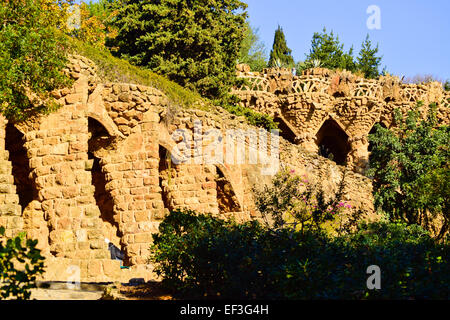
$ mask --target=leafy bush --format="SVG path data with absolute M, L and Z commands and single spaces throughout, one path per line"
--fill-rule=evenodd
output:
M 192 211 L 176 211 L 170 213 L 160 226 L 160 233 L 155 236 L 154 240 L 152 261 L 156 263 L 156 272 L 164 277 L 163 283 L 185 298 L 230 299 L 443 299 L 449 298 L 448 244 L 436 244 L 427 234 L 416 227 L 386 224 L 362 225 L 355 234 L 331 239 L 320 231 L 290 232 L 286 229 L 271 230 L 255 222 L 240 224 L 203 215 L 198 216 Z M 378 265 L 381 269 L 381 290 L 370 290 L 366 288 L 367 268 L 371 265 Z
M 296 175 L 294 170 L 283 169 L 275 175 L 270 186 L 266 185 L 260 190 L 254 189 L 256 206 L 260 211 L 267 222 L 273 220 L 275 228 L 290 228 L 301 232 L 306 229 L 321 230 L 325 222 L 337 220 L 346 210 L 351 208 L 350 204 L 341 200 L 344 177 L 341 181 L 338 191 L 326 200 L 325 191 L 317 184 L 313 184 L 308 180 L 306 176 L 300 176 Z M 337 232 L 343 231 L 348 226 L 339 225 Z
M 19 299 L 29 299 L 31 294 L 30 289 L 36 287 L 35 283 L 37 275 L 44 272 L 43 258 L 40 253 L 40 249 L 36 249 L 37 240 L 27 240 L 24 246 L 24 236 L 20 235 L 12 239 L 4 240 L 5 229 L 0 226 L 0 297 L 4 299 L 11 297 Z
M 69 1 L 41 0 L 18 0 L 14 1 L 0 0 L 0 75 L 0 112 L 9 119 L 22 120 L 37 112 L 50 112 L 58 107 L 49 94 L 52 90 L 67 85 L 69 81 L 68 77 L 63 74 L 62 70 L 67 64 L 65 49 L 67 41 L 63 31 L 65 27 L 65 11 L 60 8 L 65 8 Z
M 443 222 L 436 234 L 438 238 L 442 238 L 448 231 L 450 226 L 449 204 L 450 184 L 450 156 L 449 149 L 450 133 L 449 126 L 438 126 L 435 111 L 435 105 L 430 105 L 426 118 L 421 120 L 419 109 L 421 102 L 416 108 L 408 112 L 405 118 L 399 110 L 395 110 L 396 127 L 391 130 L 384 128 L 377 124 L 375 133 L 368 136 L 373 146 L 370 158 L 370 167 L 369 174 L 375 177 L 373 181 L 375 204 L 377 208 L 389 213 L 391 219 L 398 219 L 411 224 L 420 224 L 430 231 L 434 226 L 432 220 L 436 217 L 441 217 Z

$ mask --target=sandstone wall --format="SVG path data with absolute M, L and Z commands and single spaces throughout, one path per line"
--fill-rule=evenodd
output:
M 211 106 L 208 111 L 174 106 L 159 90 L 140 85 L 113 83 L 104 83 L 97 77 L 95 65 L 85 57 L 73 56 L 67 72 L 76 80 L 72 88 L 54 91 L 54 97 L 62 104 L 61 108 L 52 114 L 39 116 L 22 123 L 9 123 L 3 118 L 0 123 L 0 225 L 6 226 L 8 237 L 25 230 L 29 238 L 36 238 L 47 259 L 46 280 L 73 281 L 79 271 L 82 281 L 125 281 L 132 278 L 153 278 L 152 266 L 148 264 L 152 234 L 157 232 L 160 223 L 169 210 L 184 208 L 225 217 L 233 216 L 238 220 L 261 219 L 261 215 L 255 207 L 253 189 L 271 181 L 272 176 L 279 167 L 288 167 L 323 185 L 324 189 L 331 192 L 337 189 L 343 179 L 345 197 L 354 207 L 354 212 L 363 208 L 366 219 L 376 218 L 373 207 L 370 179 L 334 162 L 319 156 L 307 142 L 311 142 L 311 135 L 325 118 L 336 114 L 333 108 L 342 104 L 344 113 L 349 104 L 368 106 L 369 98 L 338 98 L 331 96 L 317 83 L 318 93 L 299 95 L 285 90 L 294 78 L 277 76 L 278 82 L 259 91 L 241 92 L 243 103 L 270 114 L 276 112 L 287 121 L 303 143 L 296 145 L 280 137 L 279 143 L 279 165 L 276 158 L 277 152 L 269 150 L 277 144 L 268 136 L 266 148 L 260 148 L 260 138 L 268 133 L 247 124 L 244 118 L 229 114 L 218 107 Z M 370 129 L 373 120 L 364 109 L 350 108 L 349 117 L 335 118 L 349 135 L 351 143 L 358 145 L 357 136 Z M 226 141 L 232 141 L 232 149 L 239 141 L 244 149 L 234 149 L 233 161 L 204 162 L 205 154 L 216 155 L 231 150 Z M 110 259 L 105 238 L 125 252 L 127 269 L 121 269 L 119 261 Z M 189 162 L 176 161 L 181 154 L 197 146 Z M 9 156 L 8 145 L 16 145 L 18 150 L 23 147 L 25 155 L 17 151 Z M 19 132 L 13 143 L 6 133 L 13 129 Z M 28 169 L 17 176 L 18 163 L 28 165 Z M 364 157 L 357 152 L 363 147 L 352 147 L 352 154 L 357 159 Z M 318 94 L 330 100 L 317 101 Z M 23 190 L 30 190 L 25 202 Z M 235 140 L 226 139 L 231 131 Z M 284 95 L 285 100 L 278 102 L 279 95 Z M 344 119 L 359 119 L 349 123 Z M 299 121 L 306 116 L 309 121 Z M 177 135 L 182 129 L 184 136 Z M 21 142 L 16 140 L 22 134 Z
M 273 116 L 283 125 L 281 129 L 285 131 L 284 135 L 292 142 L 302 145 L 306 150 L 315 153 L 319 152 L 319 146 L 323 144 L 323 134 L 336 136 L 337 132 L 329 131 L 328 124 L 332 123 L 342 135 L 342 142 L 349 150 L 343 150 L 345 165 L 356 172 L 364 173 L 369 164 L 369 146 L 368 135 L 377 122 L 388 128 L 394 125 L 393 110 L 399 108 L 403 114 L 415 106 L 418 101 L 422 101 L 423 105 L 420 110 L 425 117 L 429 103 L 437 103 L 437 117 L 441 123 L 449 124 L 450 93 L 443 90 L 442 85 L 437 82 L 418 85 L 412 84 L 403 84 L 397 77 L 381 76 L 376 80 L 364 79 L 346 71 L 336 72 L 320 68 L 306 70 L 301 76 L 293 76 L 289 69 L 267 69 L 262 73 L 250 72 L 246 65 L 238 65 L 238 76 L 244 79 L 248 82 L 233 91 L 241 100 L 242 105 Z

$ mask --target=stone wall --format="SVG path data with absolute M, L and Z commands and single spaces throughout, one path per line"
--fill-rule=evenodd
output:
M 270 114 L 276 109 L 284 119 L 290 119 L 288 129 L 303 132 L 297 135 L 304 143 L 297 145 L 281 137 L 279 143 L 279 165 L 275 140 L 267 136 L 267 145 L 259 140 L 268 133 L 245 123 L 245 118 L 226 113 L 219 107 L 211 106 L 206 110 L 176 107 L 159 90 L 141 85 L 102 82 L 96 75 L 96 66 L 89 60 L 80 56 L 72 56 L 67 71 L 75 80 L 73 87 L 52 92 L 62 106 L 52 114 L 35 117 L 21 123 L 10 123 L 0 118 L 0 225 L 6 226 L 8 238 L 21 231 L 26 231 L 29 238 L 35 238 L 46 257 L 47 270 L 43 280 L 74 281 L 79 273 L 81 281 L 125 281 L 132 278 L 151 279 L 154 275 L 148 261 L 152 235 L 158 231 L 159 224 L 170 209 L 185 208 L 224 217 L 234 217 L 239 221 L 262 218 L 256 207 L 252 190 L 270 182 L 272 176 L 279 167 L 288 167 L 318 183 L 328 192 L 336 191 L 342 181 L 344 185 L 344 200 L 351 202 L 356 210 L 363 209 L 367 218 L 376 218 L 373 208 L 370 179 L 319 155 L 306 143 L 313 128 L 293 119 L 309 113 L 309 123 L 319 127 L 323 119 L 334 114 L 323 100 L 319 103 L 314 95 L 288 94 L 286 90 L 295 77 L 273 76 L 279 81 L 263 90 L 239 93 L 244 103 Z M 130 269 L 121 269 L 119 261 L 110 259 L 106 238 L 126 254 L 124 262 Z M 357 144 L 355 137 L 363 130 L 370 130 L 370 122 L 355 129 L 342 118 L 338 118 L 352 142 Z M 224 154 L 233 149 L 233 161 L 208 162 L 212 155 Z M 363 97 L 347 100 L 352 104 L 365 106 L 369 103 Z M 180 155 L 194 148 L 190 161 L 178 161 Z M 286 99 L 281 104 L 273 97 L 284 94 Z M 358 120 L 365 118 L 364 112 L 352 109 L 350 113 L 359 112 Z M 333 101 L 333 95 L 324 95 Z M 227 139 L 230 131 L 234 138 Z
M 289 69 L 265 69 L 262 73 L 250 72 L 248 66 L 238 65 L 237 73 L 239 77 L 245 79 L 246 83 L 233 91 L 241 100 L 242 105 L 272 116 L 281 124 L 283 135 L 293 143 L 299 144 L 312 153 L 318 153 L 321 146 L 331 149 L 329 144 L 342 145 L 341 150 L 329 150 L 337 158 L 344 157 L 343 161 L 336 161 L 357 172 L 364 173 L 369 163 L 369 146 L 368 135 L 377 122 L 388 128 L 394 125 L 394 109 L 398 108 L 404 114 L 416 105 L 418 101 L 423 101 L 423 106 L 419 109 L 425 117 L 429 103 L 437 103 L 437 116 L 441 123 L 449 124 L 450 93 L 443 90 L 441 83 L 433 82 L 419 85 L 401 83 L 400 78 L 389 76 L 381 76 L 376 80 L 364 79 L 346 71 L 331 71 L 323 68 L 309 69 L 299 76 L 294 76 Z

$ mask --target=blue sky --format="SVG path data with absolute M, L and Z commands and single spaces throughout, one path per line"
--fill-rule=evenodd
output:
M 387 71 L 394 74 L 409 77 L 419 74 L 431 74 L 443 80 L 450 79 L 450 4 L 449 0 L 351 0 L 242 0 L 248 4 L 249 19 L 252 26 L 259 28 L 260 39 L 265 43 L 268 55 L 272 46 L 275 28 L 280 24 L 284 31 L 288 46 L 292 49 L 295 60 L 304 60 L 305 54 L 309 52 L 313 33 L 320 31 L 325 27 L 338 35 L 346 51 L 353 43 L 355 55 L 359 52 L 361 44 L 368 32 L 373 44 L 379 43 L 379 52 L 383 57 L 382 64 L 387 66 Z M 366 11 L 370 5 L 377 5 L 380 9 L 381 29 L 368 30 L 366 22 L 370 15 Z

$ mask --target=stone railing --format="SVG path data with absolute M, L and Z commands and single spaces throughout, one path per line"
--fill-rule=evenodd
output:
M 245 77 L 240 77 L 246 80 L 244 84 L 243 84 L 235 90 L 242 91 L 269 91 L 269 81 L 267 78 L 258 76 L 243 76 Z
M 300 77 L 295 77 L 292 83 L 292 88 L 294 93 L 326 93 L 330 84 L 329 79 L 325 78 L 319 78 L 315 76 L 302 76 Z
M 357 97 L 370 97 L 374 98 L 381 99 L 383 95 L 383 91 L 378 81 L 375 80 L 359 79 L 355 81 L 355 86 L 351 93 L 352 93 L 352 96 Z
M 436 83 L 420 84 L 402 84 L 399 78 L 388 76 L 384 76 L 377 79 L 367 79 L 356 76 L 348 72 L 334 72 L 327 69 L 325 73 L 317 74 L 314 72 L 308 72 L 300 76 L 287 75 L 282 73 L 278 74 L 272 70 L 265 70 L 265 73 L 238 72 L 238 77 L 246 80 L 246 83 L 234 89 L 235 94 L 241 91 L 260 91 L 275 93 L 279 91 L 296 94 L 312 93 L 329 94 L 331 95 L 338 90 L 346 93 L 340 96 L 355 97 L 365 97 L 383 101 L 387 97 L 395 97 L 395 101 L 401 101 L 407 103 L 419 101 L 428 101 L 430 97 L 443 96 L 445 97 L 449 95 Z

